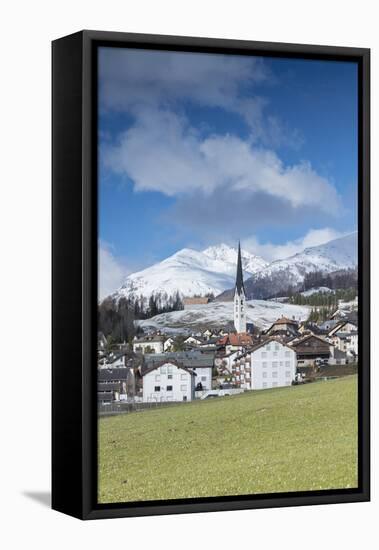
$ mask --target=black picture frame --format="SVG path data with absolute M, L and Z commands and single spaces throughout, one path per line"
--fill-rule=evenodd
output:
M 366 501 L 370 499 L 370 198 L 370 49 L 277 43 L 93 31 L 87 30 L 56 40 L 52 43 L 52 152 L 53 210 L 52 321 L 52 508 L 81 519 L 89 519 L 168 514 Z M 358 232 L 359 238 L 359 361 L 360 367 L 358 388 L 359 426 L 359 487 L 355 489 L 332 490 L 178 500 L 103 505 L 97 503 L 97 418 L 96 385 L 97 293 L 97 87 L 96 48 L 102 45 L 198 52 L 357 61 L 359 69 L 359 164 Z

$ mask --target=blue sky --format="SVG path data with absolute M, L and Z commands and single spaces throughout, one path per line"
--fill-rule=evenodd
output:
M 316 245 L 356 229 L 357 219 L 357 67 L 354 63 L 212 55 L 109 48 L 101 48 L 99 54 L 99 208 L 100 276 L 107 280 L 106 287 L 117 286 L 125 273 L 135 271 L 165 258 L 183 247 L 204 248 L 209 245 L 224 242 L 234 245 L 239 238 L 245 248 L 270 260 L 292 254 L 307 246 Z

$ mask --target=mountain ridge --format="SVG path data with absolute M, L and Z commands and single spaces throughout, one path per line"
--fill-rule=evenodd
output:
M 237 257 L 237 249 L 222 243 L 199 251 L 189 248 L 184 248 L 167 258 L 145 269 L 128 276 L 123 284 L 111 297 L 117 300 L 124 296 L 142 297 L 147 301 L 151 295 L 160 296 L 163 302 L 169 297 L 178 293 L 182 297 L 203 296 L 213 294 L 219 301 L 231 299 L 235 281 Z M 355 268 L 357 264 L 357 231 L 323 244 L 306 248 L 302 251 L 286 258 L 268 263 L 264 259 L 241 249 L 246 292 L 249 298 L 263 298 L 271 296 L 291 286 L 296 288 L 302 283 L 307 273 L 318 271 L 329 273 L 340 270 Z

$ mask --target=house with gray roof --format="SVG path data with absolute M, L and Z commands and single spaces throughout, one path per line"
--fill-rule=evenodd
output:
M 185 351 L 160 354 L 149 354 L 144 356 L 145 359 L 141 374 L 143 376 L 145 370 L 150 368 L 155 365 L 160 364 L 164 361 L 173 361 L 182 367 L 191 370 L 195 376 L 195 388 L 198 389 L 208 390 L 212 389 L 212 371 L 214 364 L 215 354 L 213 350 L 203 350 L 195 349 Z

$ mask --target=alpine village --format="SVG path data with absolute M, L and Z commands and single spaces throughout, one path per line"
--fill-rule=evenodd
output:
M 239 244 L 233 302 L 233 317 L 227 325 L 216 328 L 212 326 L 203 326 L 201 330 L 170 333 L 160 329 L 148 330 L 139 329 L 135 336 L 127 341 L 116 341 L 99 330 L 98 337 L 98 391 L 97 398 L 99 415 L 105 415 L 135 411 L 187 402 L 225 397 L 245 392 L 311 383 L 357 373 L 358 341 L 358 306 L 357 297 L 348 303 L 337 301 L 334 308 L 329 308 L 327 317 L 317 316 L 317 306 L 311 310 L 307 319 L 303 320 L 281 316 L 268 327 L 263 330 L 248 322 L 246 313 L 247 303 L 241 256 L 241 249 Z M 212 299 L 208 297 L 189 297 L 183 299 L 183 306 L 209 303 Z

